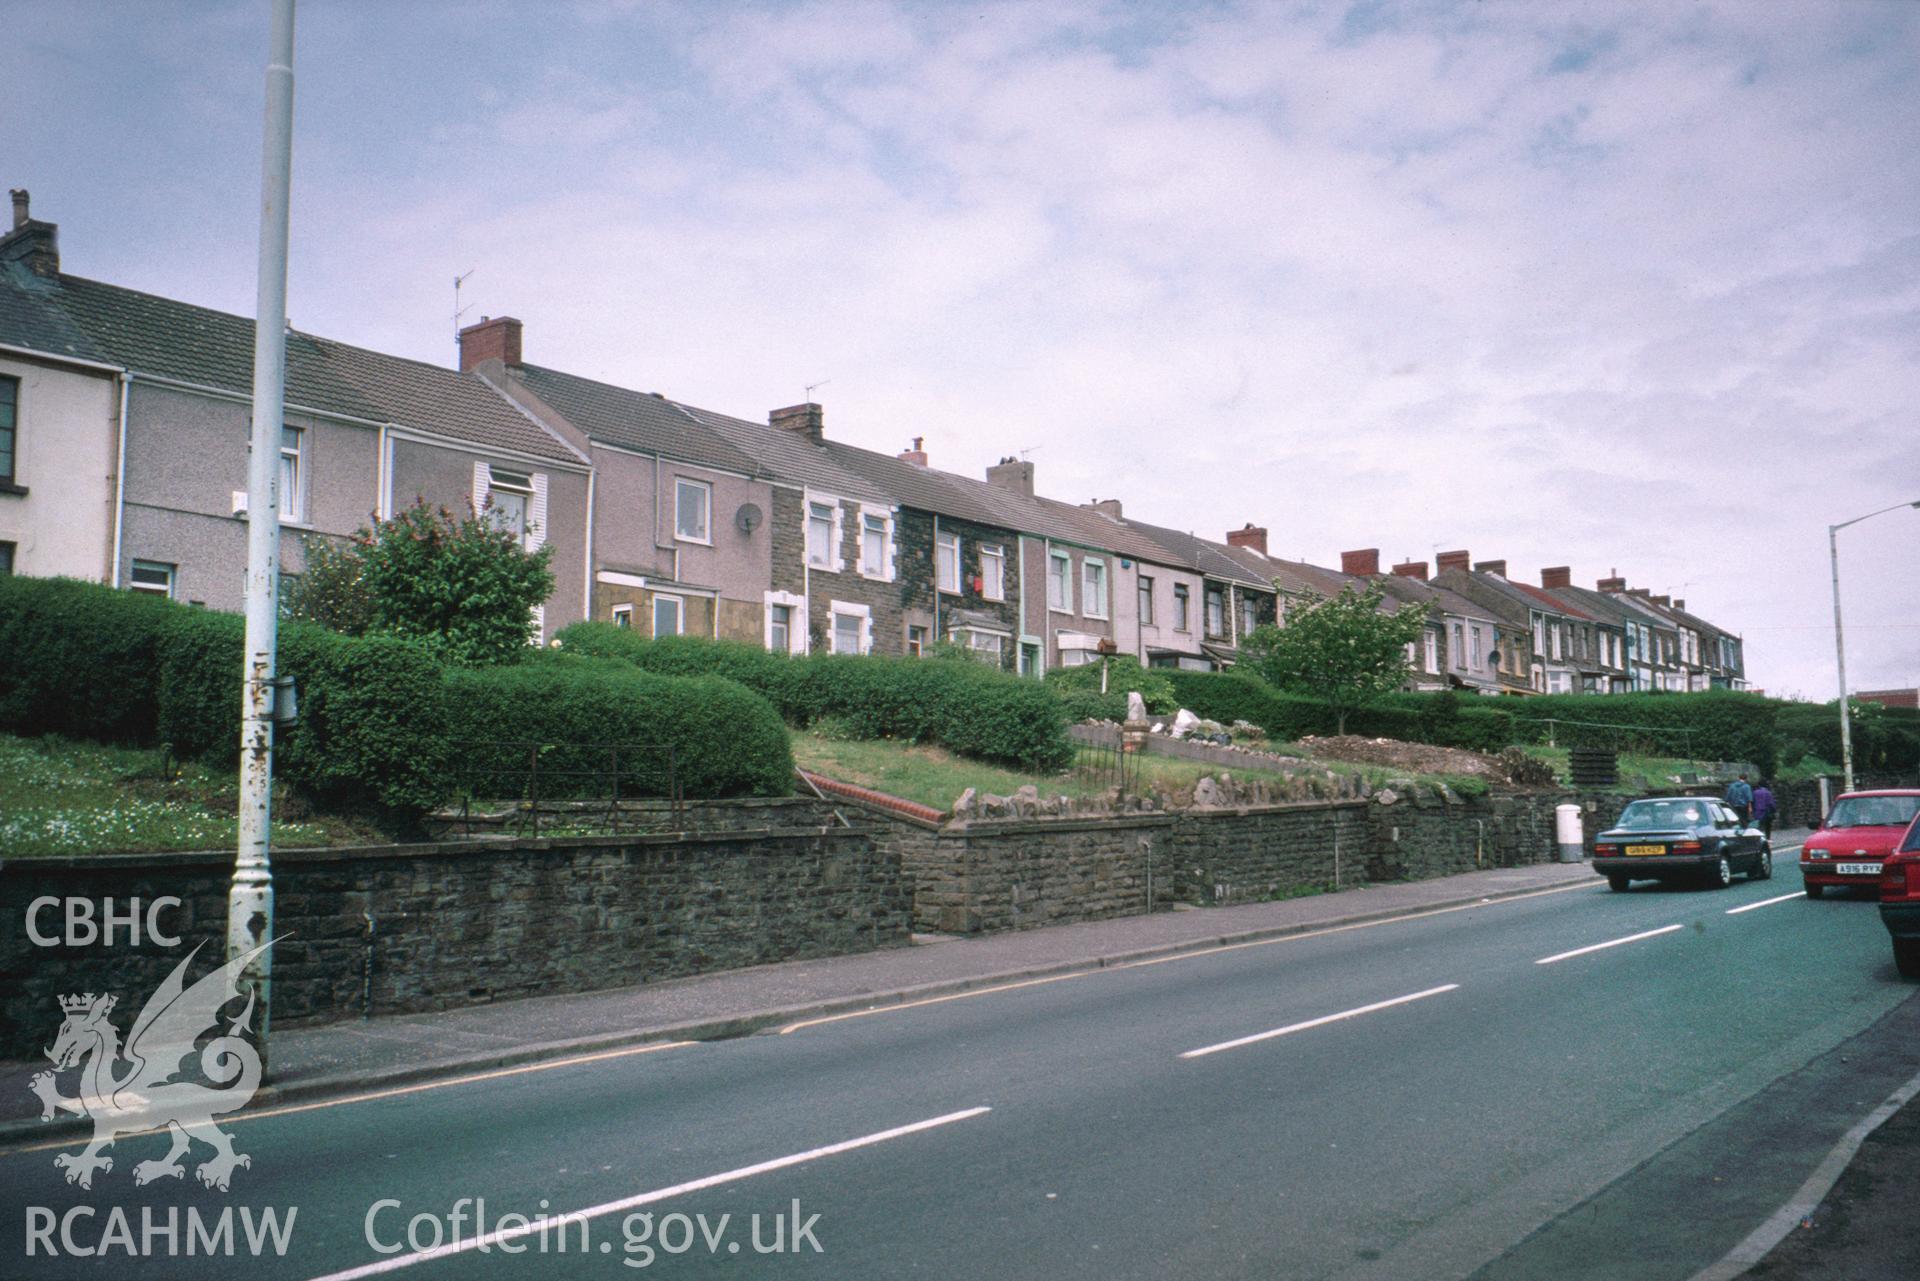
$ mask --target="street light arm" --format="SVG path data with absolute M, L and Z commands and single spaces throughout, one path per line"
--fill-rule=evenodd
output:
M 1915 501 L 1898 503 L 1835 525 L 1829 526 L 1830 532 L 1835 532 L 1870 518 L 1906 507 L 1920 508 L 1920 499 Z

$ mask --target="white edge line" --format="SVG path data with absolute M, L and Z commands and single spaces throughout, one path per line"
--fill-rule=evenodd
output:
M 1915 1075 L 1845 1134 L 1791 1198 L 1720 1260 L 1695 1274 L 1690 1281 L 1730 1281 L 1748 1271 L 1789 1235 L 1802 1220 L 1813 1213 L 1835 1185 L 1866 1139 L 1920 1092 L 1920 1075 Z
M 1800 892 L 1795 892 L 1726 910 L 1725 914 L 1732 915 L 1752 911 L 1767 906 L 1791 900 L 1803 898 L 1804 894 Z
M 978 1106 L 795 1154 L 736 1169 L 576 1211 L 546 1216 L 526 1226 L 496 1231 L 429 1250 L 404 1254 L 318 1277 L 312 1281 L 355 1281 L 433 1260 L 547 1231 L 621 1211 L 861 1148 L 989 1113 L 990 1106 Z
M 1568 951 L 1537 960 L 1536 965 L 1547 965 L 1578 956 L 1627 944 L 1681 930 L 1685 926 L 1676 923 L 1668 926 Z
M 1192 1059 L 1268 1040 L 1441 994 L 1458 989 L 1459 984 L 1448 984 L 1364 1006 L 1209 1046 L 1183 1052 L 1178 1057 Z

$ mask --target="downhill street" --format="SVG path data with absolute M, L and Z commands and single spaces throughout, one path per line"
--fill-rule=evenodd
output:
M 1503 902 L 1072 975 L 720 1042 L 621 1051 L 587 1062 L 261 1113 L 229 1124 L 251 1162 L 226 1196 L 173 1180 L 136 1190 L 128 1171 L 166 1146 L 157 1136 L 122 1140 L 90 1193 L 64 1184 L 47 1148 L 0 1153 L 0 1195 L 10 1207 L 97 1207 L 73 1229 L 79 1245 L 99 1242 L 109 1207 L 169 1206 L 298 1208 L 287 1257 L 129 1261 L 34 1257 L 29 1276 L 321 1277 L 380 1274 L 412 1278 L 630 1276 L 642 1263 L 673 1276 L 1445 1278 L 1473 1274 L 1685 1278 L 1722 1255 L 1792 1193 L 1843 1131 L 1912 1073 L 1912 1064 L 1822 1059 L 1914 994 L 1896 975 L 1870 901 L 1806 901 L 1787 848 L 1772 879 L 1714 892 L 1584 884 Z M 376 1252 L 365 1236 L 402 1244 L 413 1215 L 433 1215 L 448 1242 L 457 1205 L 468 1244 L 481 1197 L 486 1232 L 510 1214 L 588 1213 L 589 1254 L 580 1255 L 581 1230 L 504 1240 L 431 1260 Z M 777 1214 L 792 1246 L 797 1202 L 801 1253 L 755 1254 L 750 1219 L 770 1246 Z M 16 1208 L 5 1219 L 0 1258 L 22 1259 L 24 1221 Z M 1767 1158 L 1720 1163 L 1737 1136 L 1758 1137 Z M 1791 1112 L 1759 1092 L 1819 1060 L 1793 1082 Z M 709 1243 L 669 1215 L 704 1216 Z M 1573 1230 L 1604 1211 L 1608 1232 Z

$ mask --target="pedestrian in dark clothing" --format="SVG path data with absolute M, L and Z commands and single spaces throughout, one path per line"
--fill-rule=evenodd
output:
M 1743 826 L 1750 821 L 1754 796 L 1752 788 L 1748 782 L 1746 774 L 1742 773 L 1736 780 L 1728 785 L 1723 798 L 1725 802 L 1736 814 Z
M 1770 842 L 1778 807 L 1772 790 L 1766 782 L 1762 781 L 1760 785 L 1753 789 L 1752 798 L 1753 821 L 1758 825 Z

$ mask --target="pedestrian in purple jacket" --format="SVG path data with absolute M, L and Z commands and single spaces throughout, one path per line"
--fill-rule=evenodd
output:
M 1764 781 L 1752 791 L 1752 819 L 1762 830 L 1770 841 L 1777 810 L 1777 803 L 1769 785 Z

